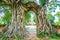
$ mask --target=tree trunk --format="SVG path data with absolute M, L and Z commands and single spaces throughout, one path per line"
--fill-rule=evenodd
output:
M 24 25 L 25 27 L 24 23 L 24 19 L 25 21 L 24 16 L 24 10 L 20 9 L 20 7 L 17 7 L 19 6 L 15 4 L 15 6 L 13 3 L 12 8 L 12 17 L 11 24 L 9 25 L 9 29 L 8 29 L 6 33 L 5 31 L 5 35 L 7 35 L 9 37 L 14 36 L 12 35 L 17 34 L 23 36 L 25 34 L 23 34 L 25 30 L 25 29 Z
M 31 2 L 29 3 L 28 3 L 24 5 L 20 5 L 20 6 L 17 4 L 12 4 L 12 20 L 10 26 L 9 24 L 9 28 L 7 32 L 4 33 L 8 36 L 10 36 L 15 34 L 19 34 L 20 36 L 20 33 L 23 37 L 26 30 L 25 27 L 25 13 L 24 15 L 25 11 L 27 11 L 31 10 L 31 8 L 34 8 L 35 9 L 37 13 L 36 12 L 37 20 L 37 34 L 40 34 L 42 31 L 47 30 L 45 31 L 49 34 L 50 33 L 50 29 L 52 29 L 51 23 L 47 20 L 44 8 L 39 8 L 41 7 L 36 4 L 32 2 Z M 38 8 L 37 9 L 37 7 L 38 7 Z M 38 15 L 37 16 L 37 14 L 38 14 Z
M 52 29 L 52 26 L 50 22 L 46 17 L 45 10 L 43 8 L 40 10 L 38 10 L 38 34 L 39 34 L 45 30 L 46 30 L 46 31 L 49 35 Z

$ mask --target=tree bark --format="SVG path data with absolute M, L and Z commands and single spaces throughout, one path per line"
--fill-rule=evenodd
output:
M 9 37 L 14 36 L 12 35 L 17 34 L 23 36 L 25 34 L 23 34 L 25 29 L 24 25 L 25 27 L 24 23 L 24 19 L 25 21 L 24 16 L 24 10 L 20 9 L 20 7 L 16 4 L 14 5 L 13 3 L 12 8 L 12 17 L 11 24 L 9 26 L 9 30 L 8 28 L 7 32 L 3 33 Z
M 4 33 L 8 36 L 10 36 L 15 34 L 19 34 L 20 36 L 20 33 L 23 37 L 26 30 L 25 27 L 25 16 L 26 12 L 24 11 L 28 11 L 32 9 L 33 7 L 36 11 L 37 21 L 37 34 L 39 34 L 43 31 L 46 30 L 46 31 L 49 35 L 50 31 L 51 27 L 52 27 L 49 21 L 47 20 L 44 8 L 42 8 L 33 2 L 29 2 L 29 3 L 23 5 L 13 4 L 12 5 L 12 20 L 10 26 L 9 24 L 9 28 L 7 32 Z
M 50 34 L 52 30 L 52 26 L 50 22 L 46 17 L 46 13 L 44 12 L 46 12 L 44 8 L 40 9 L 42 10 L 38 10 L 38 34 L 39 34 L 45 30 L 47 30 L 45 31 L 49 34 L 48 35 Z

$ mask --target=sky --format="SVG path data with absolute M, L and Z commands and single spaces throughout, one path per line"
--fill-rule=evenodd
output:
M 0 7 L 0 18 L 4 16 L 3 9 L 4 8 Z
M 39 0 L 36 0 L 36 2 L 39 6 L 40 5 Z
M 4 16 L 4 13 L 2 11 L 0 14 L 0 18 Z
M 58 5 L 54 13 L 53 11 L 52 14 L 53 15 L 55 18 L 54 22 L 57 22 L 58 21 L 58 17 L 56 16 L 54 16 L 57 12 L 60 12 L 60 7 Z

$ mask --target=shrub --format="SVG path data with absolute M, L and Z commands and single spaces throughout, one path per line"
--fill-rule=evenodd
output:
M 44 37 L 47 33 L 45 30 L 39 34 L 37 34 L 37 38 L 38 37 L 41 38 L 39 37 Z

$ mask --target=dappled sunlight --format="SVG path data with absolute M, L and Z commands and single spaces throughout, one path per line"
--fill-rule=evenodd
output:
M 36 34 L 36 25 L 30 25 L 26 26 L 27 31 L 32 34 Z
M 28 34 L 27 33 L 28 36 L 24 39 L 27 40 L 40 40 L 36 35 L 36 25 L 26 25 L 26 27 Z

